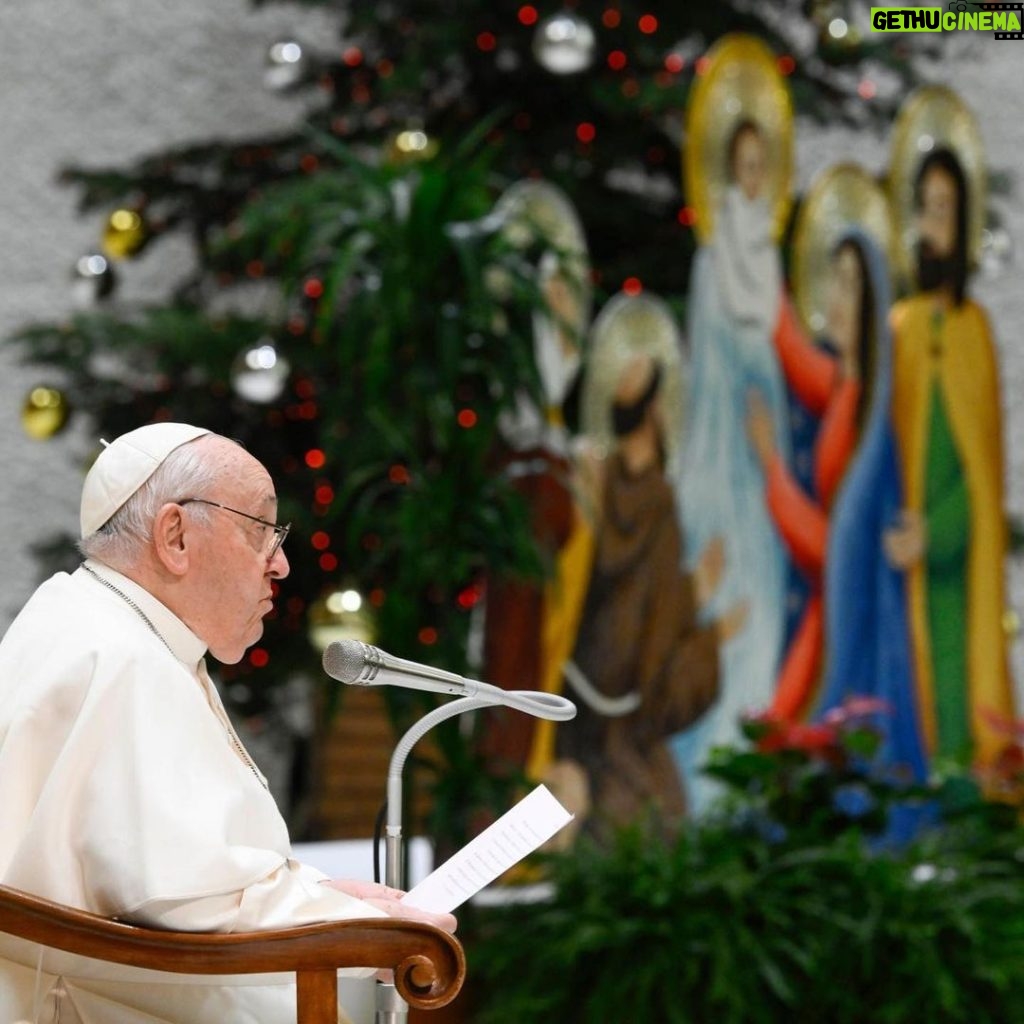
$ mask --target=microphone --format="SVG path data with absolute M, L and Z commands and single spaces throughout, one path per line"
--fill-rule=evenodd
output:
M 365 686 L 395 685 L 438 693 L 470 697 L 475 696 L 487 685 L 444 670 L 392 656 L 373 646 L 354 639 L 331 642 L 323 653 L 323 668 L 328 676 L 343 683 Z
M 576 705 L 560 695 L 535 690 L 509 690 L 447 671 L 390 655 L 373 646 L 354 639 L 331 642 L 326 648 L 321 661 L 328 676 L 343 683 L 365 686 L 392 685 L 467 698 L 475 698 L 481 706 L 504 705 L 538 717 L 556 721 L 568 721 L 576 715 Z

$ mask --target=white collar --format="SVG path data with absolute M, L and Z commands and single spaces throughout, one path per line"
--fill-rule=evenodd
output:
M 111 588 L 115 588 L 138 607 L 174 656 L 194 674 L 208 647 L 187 625 L 147 590 L 131 579 L 107 565 L 92 559 L 87 559 L 76 575 L 83 572 L 92 574 Z

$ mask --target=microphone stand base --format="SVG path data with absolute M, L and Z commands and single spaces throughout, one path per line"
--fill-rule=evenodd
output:
M 376 1001 L 375 1024 L 407 1024 L 409 1007 L 405 1000 L 400 996 L 392 983 L 377 981 L 376 986 Z

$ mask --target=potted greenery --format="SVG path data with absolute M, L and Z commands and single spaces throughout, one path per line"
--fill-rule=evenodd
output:
M 984 798 L 974 780 L 960 772 L 918 788 L 872 768 L 872 731 L 867 708 L 854 708 L 851 714 L 821 726 L 787 726 L 762 720 L 746 724 L 749 747 L 718 751 L 708 768 L 730 787 L 717 810 L 665 842 L 640 822 L 602 846 L 584 839 L 571 852 L 546 858 L 552 894 L 541 902 L 476 911 L 467 944 L 477 1023 L 664 1021 L 752 1024 L 759 1022 L 1008 1022 L 1024 1020 L 1024 833 L 1018 807 Z M 915 807 L 927 824 L 911 842 L 892 842 L 892 810 Z M 1020 758 L 1007 762 L 1019 774 Z

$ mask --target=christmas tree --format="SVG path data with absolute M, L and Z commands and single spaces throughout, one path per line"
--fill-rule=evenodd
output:
M 276 682 L 319 670 L 311 630 L 359 614 L 392 653 L 459 671 L 467 667 L 469 630 L 489 573 L 541 577 L 547 568 L 533 544 L 524 506 L 491 461 L 499 416 L 521 391 L 538 392 L 531 345 L 532 313 L 545 302 L 536 284 L 536 257 L 551 239 L 512 240 L 490 216 L 498 196 L 520 179 L 545 179 L 569 195 L 585 225 L 594 302 L 648 288 L 681 307 L 693 245 L 693 215 L 680 186 L 683 110 L 709 46 L 730 31 L 756 34 L 775 52 L 798 111 L 823 122 L 887 125 L 914 77 L 902 42 L 871 35 L 856 20 L 868 12 L 835 2 L 647 4 L 613 0 L 601 5 L 391 0 L 340 10 L 337 40 L 268 39 L 266 88 L 310 91 L 317 97 L 304 121 L 287 134 L 229 143 L 209 141 L 152 155 L 129 167 L 68 168 L 62 177 L 79 193 L 81 209 L 107 218 L 102 244 L 78 263 L 76 287 L 89 307 L 66 323 L 29 325 L 16 336 L 28 360 L 61 373 L 65 392 L 37 395 L 40 431 L 57 430 L 70 400 L 106 438 L 158 418 L 194 422 L 239 439 L 268 467 L 278 486 L 281 521 L 292 521 L 291 566 L 263 640 L 240 665 L 220 669 L 242 712 L 256 711 Z M 158 307 L 119 307 L 115 275 L 129 273 L 131 257 L 174 233 L 186 233 L 194 244 L 195 266 Z M 50 567 L 72 557 L 71 538 L 56 538 L 48 552 Z M 463 753 L 455 738 L 441 744 L 452 765 Z M 395 698 L 400 722 L 414 711 Z

